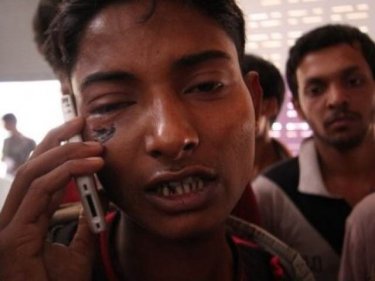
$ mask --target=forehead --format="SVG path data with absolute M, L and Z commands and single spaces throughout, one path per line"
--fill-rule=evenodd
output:
M 161 67 L 161 64 L 188 54 L 201 52 L 210 49 L 225 51 L 234 61 L 238 61 L 237 52 L 234 44 L 227 34 L 215 21 L 196 10 L 180 3 L 183 1 L 158 1 L 154 11 L 150 14 L 150 6 L 142 1 L 135 1 L 135 3 L 110 5 L 103 10 L 89 22 L 81 41 L 78 53 L 76 66 L 73 70 L 73 76 L 81 75 L 83 70 L 89 68 L 91 72 L 99 71 L 103 68 L 115 70 L 120 67 L 126 66 L 130 72 L 146 66 L 150 71 Z
M 298 67 L 296 72 L 298 81 L 302 81 L 311 78 L 327 78 L 342 74 L 347 69 L 354 68 L 369 74 L 371 73 L 370 69 L 358 46 L 346 44 L 340 44 L 338 45 L 332 46 L 316 51 L 310 53 L 305 56 Z

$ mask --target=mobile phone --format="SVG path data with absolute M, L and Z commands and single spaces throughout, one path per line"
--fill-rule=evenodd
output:
M 93 173 L 92 175 L 88 175 L 76 177 L 75 180 L 80 196 L 84 211 L 89 223 L 91 229 L 94 233 L 98 233 L 104 231 L 106 227 L 103 209 L 98 195 L 97 186 L 97 178 Z M 65 122 L 72 119 L 77 116 L 77 112 L 73 95 L 62 95 L 62 110 Z M 68 142 L 82 142 L 82 137 L 78 134 L 68 140 Z

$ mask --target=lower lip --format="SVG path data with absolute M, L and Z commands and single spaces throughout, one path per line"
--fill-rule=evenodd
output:
M 146 197 L 155 207 L 164 212 L 172 214 L 192 211 L 200 209 L 206 207 L 212 199 L 217 188 L 217 182 L 216 181 L 212 182 L 207 182 L 202 190 L 180 195 L 174 195 L 166 197 L 160 195 L 155 193 L 147 193 Z
M 340 128 L 347 127 L 352 123 L 355 121 L 352 119 L 339 119 L 335 121 L 334 121 L 329 124 L 330 127 L 336 128 Z

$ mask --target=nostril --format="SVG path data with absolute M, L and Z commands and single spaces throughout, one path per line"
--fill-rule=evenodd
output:
M 197 145 L 197 142 L 191 141 L 189 141 L 184 144 L 177 146 L 179 147 L 174 147 L 170 144 L 169 143 L 168 148 L 163 149 L 159 149 L 155 148 L 156 149 L 149 150 L 149 153 L 153 158 L 157 159 L 166 156 L 179 158 L 184 156 L 186 153 L 186 155 L 193 151 Z
M 155 151 L 151 151 L 151 153 L 150 153 L 153 158 L 157 158 L 161 157 L 162 153 L 160 151 L 154 150 Z
M 188 151 L 194 149 L 195 145 L 195 143 L 191 142 L 187 143 L 186 143 L 183 148 L 184 151 Z

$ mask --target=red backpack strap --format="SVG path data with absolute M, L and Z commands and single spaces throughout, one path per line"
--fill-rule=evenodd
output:
M 114 270 L 113 264 L 111 258 L 109 247 L 109 227 L 105 231 L 99 234 L 100 251 L 101 259 L 107 279 L 105 280 L 112 281 L 117 281 L 119 280 Z M 106 219 L 107 227 L 111 225 L 117 213 L 114 211 L 109 213 L 106 215 Z

